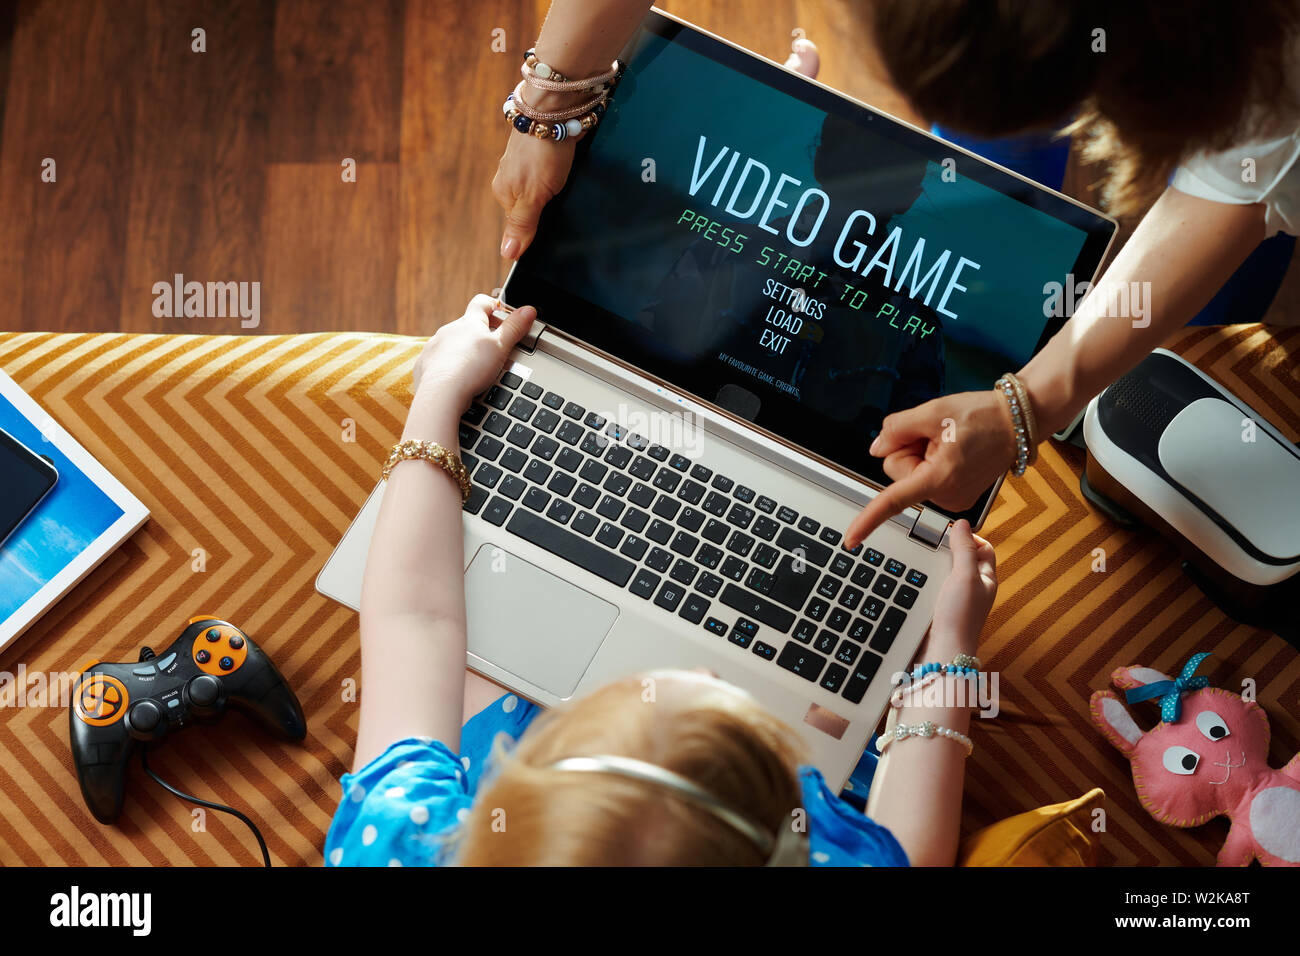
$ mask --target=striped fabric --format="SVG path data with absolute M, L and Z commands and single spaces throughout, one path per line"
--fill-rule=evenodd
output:
M 258 821 L 278 864 L 317 864 L 355 738 L 357 710 L 351 690 L 360 677 L 357 616 L 314 592 L 313 579 L 364 499 L 403 420 L 419 340 L 358 333 L 233 337 L 30 334 L 0 334 L 0 365 L 152 509 L 149 523 L 0 657 L 0 671 L 71 671 L 88 659 L 133 660 L 141 644 L 166 647 L 193 613 L 214 613 L 240 625 L 273 656 L 304 704 L 310 731 L 302 747 L 274 741 L 238 715 L 177 737 L 154 755 L 154 769 L 180 789 L 236 806 Z M 1127 764 L 1090 724 L 1087 700 L 1117 665 L 1142 663 L 1174 669 L 1196 650 L 1216 652 L 1202 672 L 1226 688 L 1252 676 L 1273 724 L 1273 762 L 1279 766 L 1300 747 L 1300 660 L 1282 640 L 1226 620 L 1181 574 L 1172 548 L 1150 535 L 1126 533 L 1096 516 L 1078 496 L 1081 453 L 1050 446 L 1024 479 L 1008 481 L 985 531 L 999 551 L 1001 589 L 980 653 L 1000 674 L 1002 715 L 974 727 L 965 816 L 966 830 L 1101 786 L 1109 796 L 1101 861 L 1120 864 L 1211 863 L 1227 829 L 1221 821 L 1191 832 L 1156 825 L 1136 803 Z M 66 712 L 61 707 L 9 707 L 0 712 L 0 864 L 257 864 L 256 846 L 241 824 L 214 812 L 198 817 L 134 769 L 118 827 L 100 827 L 84 808 L 71 763 Z M 1288 437 L 1300 436 L 1300 329 L 1270 333 L 1257 325 L 1183 331 L 1172 345 L 1272 417 Z M 1092 572 L 1095 548 L 1106 550 L 1106 572 Z

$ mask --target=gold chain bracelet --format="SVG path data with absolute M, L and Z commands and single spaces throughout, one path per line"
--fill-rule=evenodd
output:
M 387 480 L 394 467 L 400 462 L 410 460 L 424 460 L 441 468 L 459 483 L 462 495 L 462 505 L 468 501 L 472 488 L 469 473 L 458 455 L 434 441 L 405 440 L 396 444 L 382 470 L 382 480 Z

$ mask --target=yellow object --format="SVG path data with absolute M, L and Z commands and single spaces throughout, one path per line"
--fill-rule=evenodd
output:
M 382 479 L 387 480 L 392 470 L 398 463 L 408 460 L 422 460 L 427 461 L 443 469 L 459 484 L 462 494 L 462 502 L 468 502 L 472 486 L 468 472 L 457 454 L 432 441 L 405 440 L 396 444 L 382 471 Z
M 1096 866 L 1099 843 L 1098 834 L 1094 829 L 1095 813 L 1106 797 L 1100 788 L 1095 788 L 1075 800 L 1043 807 L 1005 819 L 982 829 L 965 839 L 959 848 L 957 866 Z

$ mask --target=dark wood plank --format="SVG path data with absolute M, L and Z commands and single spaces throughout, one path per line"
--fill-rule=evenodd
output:
M 251 282 L 262 280 L 262 223 L 264 208 L 273 7 L 262 0 L 149 3 L 138 26 L 145 68 L 139 71 L 134 89 L 134 128 L 124 280 L 121 298 L 120 329 L 131 331 L 234 333 L 242 331 L 238 317 L 184 316 L 174 307 L 172 317 L 155 317 L 153 285 L 181 273 L 187 282 Z M 191 31 L 198 26 L 206 30 L 206 53 L 192 51 Z

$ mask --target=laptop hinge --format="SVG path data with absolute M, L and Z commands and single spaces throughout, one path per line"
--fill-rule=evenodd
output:
M 546 327 L 545 323 L 535 319 L 530 329 L 515 347 L 531 355 L 535 350 L 539 339 Z M 504 307 L 495 310 L 491 315 L 498 320 L 505 318 L 511 312 Z
M 938 513 L 932 509 L 923 509 L 909 533 L 910 537 L 932 548 L 938 548 L 950 524 L 948 517 Z

